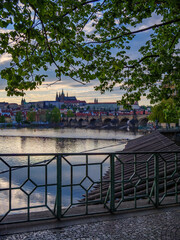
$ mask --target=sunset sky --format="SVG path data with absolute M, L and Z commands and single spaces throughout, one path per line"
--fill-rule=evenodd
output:
M 35 90 L 26 92 L 25 98 L 27 102 L 48 100 L 51 101 L 55 100 L 56 92 L 61 92 L 63 88 L 66 95 L 68 91 L 68 96 L 76 96 L 80 100 L 84 100 L 88 102 L 93 102 L 94 98 L 98 98 L 99 102 L 112 102 L 120 100 L 123 92 L 116 86 L 112 92 L 107 92 L 102 95 L 98 92 L 94 90 L 94 86 L 98 85 L 98 81 L 96 80 L 90 82 L 85 85 L 82 85 L 70 79 L 71 78 L 62 77 L 62 81 L 55 84 L 51 84 L 57 80 L 54 72 L 55 68 L 52 65 L 46 73 L 48 76 L 42 86 Z M 152 30 L 150 30 L 145 32 L 137 34 L 137 35 L 132 42 L 131 49 L 128 54 L 133 59 L 139 56 L 138 50 L 139 46 L 143 44 L 148 40 Z M 22 98 L 23 97 L 8 97 L 5 90 L 6 84 L 6 80 L 0 79 L 0 102 L 5 101 L 11 103 L 20 103 Z M 147 19 L 141 24 L 136 27 L 136 31 L 138 29 L 147 27 L 151 25 L 157 24 L 161 22 L 161 17 L 154 14 L 151 18 Z M 9 65 L 11 58 L 6 54 L 0 56 L 0 70 L 4 68 Z M 148 105 L 149 101 L 145 98 L 142 98 L 140 102 L 141 105 Z M 91 31 L 91 25 L 86 25 L 86 31 Z M 0 32 L 7 31 L 0 28 Z

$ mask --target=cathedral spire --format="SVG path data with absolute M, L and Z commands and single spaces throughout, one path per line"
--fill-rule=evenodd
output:
M 56 101 L 58 101 L 58 92 L 56 92 Z

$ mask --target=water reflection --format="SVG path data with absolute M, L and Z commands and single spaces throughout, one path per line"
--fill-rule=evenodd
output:
M 30 206 L 39 206 L 43 205 L 47 203 L 50 208 L 53 209 L 54 207 L 56 197 L 57 175 L 56 176 L 57 166 L 57 160 L 55 157 L 51 162 L 51 158 L 47 163 L 47 156 L 45 162 L 42 166 L 36 164 L 45 156 L 38 156 L 38 160 L 35 161 L 35 156 L 29 159 L 29 169 L 27 166 L 27 160 L 25 165 L 20 164 L 21 168 L 13 168 L 13 165 L 11 165 L 11 181 L 10 178 L 10 172 L 6 171 L 5 173 L 1 174 L 0 195 L 0 205 L 4 207 L 0 209 L 0 215 L 4 214 L 10 209 L 10 201 L 12 210 L 20 207 L 23 208 L 27 208 L 28 204 L 28 195 L 30 198 Z M 106 172 L 109 167 L 109 157 L 105 162 L 104 160 L 108 155 L 96 156 L 90 156 L 88 160 L 86 156 L 69 156 L 62 157 L 62 167 L 61 171 L 62 175 L 62 201 L 63 207 L 67 207 L 70 203 L 75 204 L 81 199 L 83 194 L 86 194 L 86 190 L 90 191 L 99 180 L 101 175 L 101 170 L 100 166 L 102 166 L 102 175 Z M 11 202 L 10 200 L 10 190 L 9 192 L 10 185 L 12 189 L 11 191 Z M 85 165 L 87 161 L 92 165 L 89 166 Z M 48 203 L 45 197 L 48 196 Z M 75 186 L 68 186 L 72 184 Z M 3 201 L 5 203 L 3 206 Z
M 54 128 L 45 129 L 47 128 L 41 129 L 37 128 L 33 129 L 29 128 L 24 128 L 20 129 L 0 129 L 0 136 L 27 136 L 36 137 L 65 138 L 86 139 L 114 139 L 118 140 L 123 139 L 133 139 L 139 137 L 141 134 L 137 132 L 135 136 L 134 133 L 129 132 L 125 132 L 114 130 L 104 130 L 90 129 L 70 128 L 65 128 L 63 129 L 59 128 L 54 129 Z
M 107 147 L 111 145 L 121 144 L 120 140 L 104 140 L 82 139 L 74 139 L 44 138 L 36 137 L 38 138 L 26 137 L 0 137 L 0 153 L 66 153 L 72 153 L 72 152 L 76 153 L 84 151 L 92 150 L 98 148 Z M 117 150 L 120 150 L 124 148 L 122 148 L 117 148 Z
M 94 131 L 90 130 L 77 131 L 77 129 L 66 129 L 52 129 L 41 130 L 23 129 L 18 129 L 4 130 L 0 129 L 0 134 L 5 136 L 0 136 L 0 153 L 75 153 L 84 152 L 89 150 L 93 150 L 93 152 L 108 152 L 121 151 L 125 145 L 125 143 L 118 139 L 127 138 L 127 137 L 118 135 L 114 132 L 105 131 L 101 132 L 97 130 Z M 26 167 L 12 170 L 11 185 L 14 189 L 12 191 L 12 208 L 27 207 L 27 196 L 30 195 L 30 206 L 40 205 L 45 204 L 47 195 L 47 203 L 50 208 L 53 209 L 56 197 L 56 186 L 52 185 L 56 183 L 57 179 L 56 172 L 56 159 L 50 161 L 54 156 L 34 156 L 29 159 L 31 165 L 28 179 L 28 168 Z M 84 166 L 80 166 L 77 164 L 85 164 L 87 158 L 80 156 L 67 156 L 63 159 L 62 170 L 62 183 L 64 186 L 62 189 L 62 200 L 63 206 L 68 206 L 71 202 L 75 203 L 82 198 L 82 194 L 85 194 L 86 189 L 91 190 L 96 182 L 100 179 L 100 164 L 105 157 L 103 156 L 89 156 L 88 161 L 93 164 L 87 168 Z M 10 175 L 8 170 L 14 166 L 27 166 L 28 160 L 27 156 L 18 156 L 14 157 L 3 157 L 0 160 L 0 207 L 0 215 L 6 213 L 9 207 L 10 190 L 1 190 L 10 187 Z M 109 166 L 109 159 L 102 164 L 103 173 L 105 173 Z M 105 138 L 108 140 L 96 139 L 84 139 L 87 137 L 91 138 L 97 136 L 100 138 Z M 32 165 L 43 161 L 44 166 L 38 166 Z M 71 138 L 54 138 L 63 134 L 64 134 L 63 136 L 68 136 Z M 72 183 L 77 185 L 71 188 L 68 185 Z M 47 182 L 49 185 L 46 189 L 43 185 Z M 118 140 L 109 140 L 112 136 Z M 71 179 L 71 175 L 73 172 L 73 179 Z M 7 135 L 12 135 L 15 137 L 10 137 Z M 2 159 L 7 163 L 8 164 L 3 163 Z M 92 163 L 100 163 L 97 165 Z M 47 167 L 47 173 L 46 170 L 45 164 Z M 32 137 L 25 137 L 29 135 Z M 80 139 L 72 138 L 76 137 Z M 88 175 L 88 180 L 86 177 Z

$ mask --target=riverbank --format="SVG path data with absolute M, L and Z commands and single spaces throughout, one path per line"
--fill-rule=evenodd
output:
M 13 123 L 15 124 L 9 123 L 0 123 L 0 127 L 1 129 L 6 128 L 10 129 L 13 128 L 18 128 L 16 129 L 23 128 L 46 128 L 44 129 L 53 128 L 73 128 L 88 129 L 107 130 L 113 130 L 127 132 L 138 132 L 136 131 L 143 132 L 150 132 L 154 129 L 150 128 L 145 128 L 131 127 L 129 128 L 126 124 L 122 126 L 109 124 L 105 125 L 100 125 L 90 124 L 85 126 L 80 124 L 74 125 L 61 122 L 57 124 L 47 123 L 41 123 L 21 124 Z

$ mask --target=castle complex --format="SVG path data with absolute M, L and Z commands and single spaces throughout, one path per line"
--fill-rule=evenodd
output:
M 60 102 L 66 102 L 77 101 L 76 97 L 75 96 L 69 97 L 67 92 L 67 96 L 65 96 L 63 89 L 61 94 L 57 92 L 56 95 L 55 101 Z

